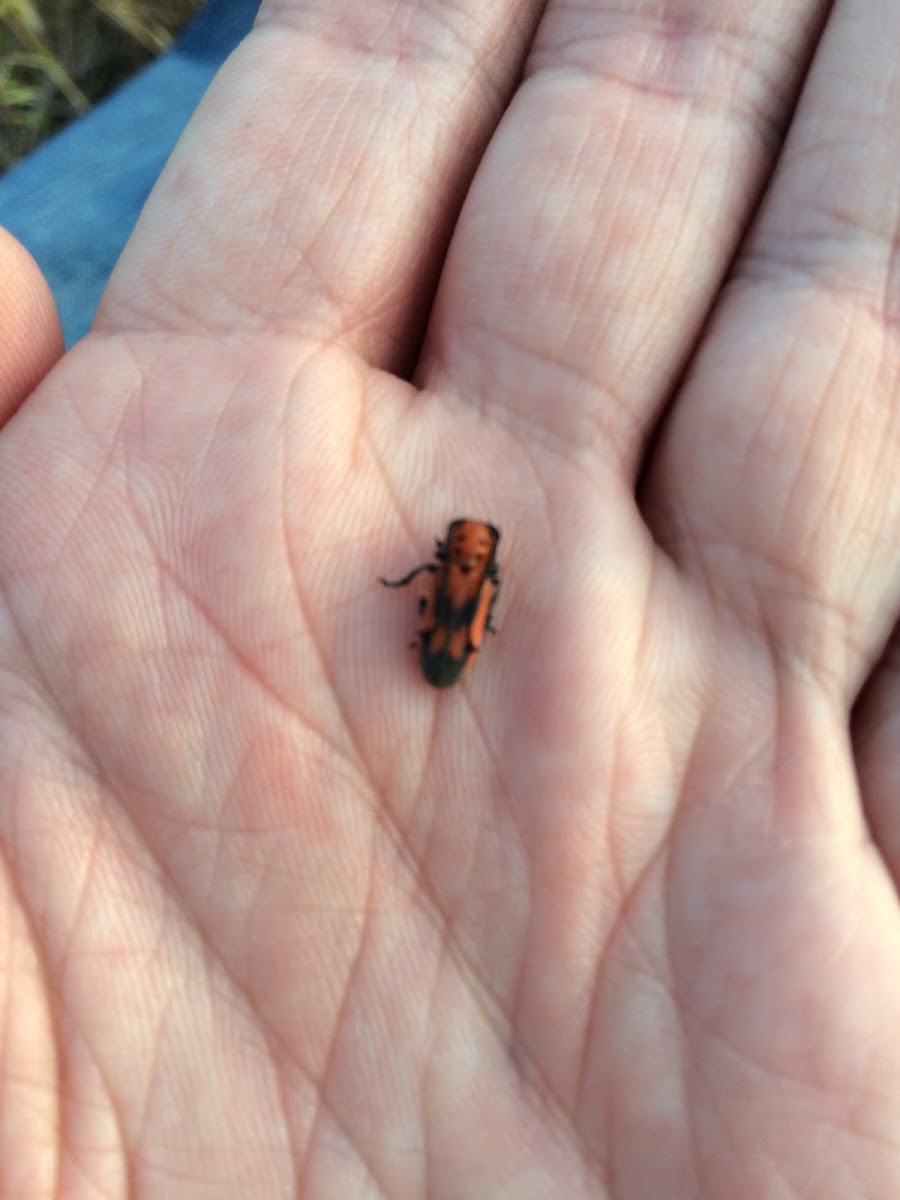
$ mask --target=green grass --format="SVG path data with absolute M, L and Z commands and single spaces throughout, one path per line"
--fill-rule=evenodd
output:
M 0 173 L 64 125 L 79 116 L 170 45 L 177 32 L 202 5 L 203 0 L 0 0 Z

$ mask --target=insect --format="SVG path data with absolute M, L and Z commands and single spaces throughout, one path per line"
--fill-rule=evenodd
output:
M 480 648 L 485 631 L 497 633 L 490 620 L 500 588 L 499 572 L 495 556 L 501 532 L 493 525 L 467 518 L 452 520 L 443 541 L 436 539 L 435 561 L 420 565 L 399 580 L 378 579 L 385 587 L 404 587 L 424 571 L 432 577 L 429 592 L 420 598 L 418 639 L 411 647 L 418 648 L 420 666 L 427 682 L 438 688 L 451 687 L 471 663 Z

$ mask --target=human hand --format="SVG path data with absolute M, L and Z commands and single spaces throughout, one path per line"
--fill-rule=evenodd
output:
M 454 7 L 280 0 L 222 72 L 176 151 L 111 282 L 92 335 L 61 361 L 0 434 L 3 738 L 0 814 L 5 863 L 6 949 L 0 1195 L 368 1197 L 895 1198 L 900 1192 L 900 921 L 896 647 L 890 642 L 900 606 L 896 321 L 898 6 L 786 4 L 550 5 L 470 0 Z M 446 694 L 428 689 L 405 646 L 415 629 L 414 598 L 376 585 L 429 556 L 433 537 L 462 514 L 501 526 L 499 628 L 462 684 Z M 7 415 L 55 352 L 57 333 L 38 302 L 39 324 L 5 381 Z

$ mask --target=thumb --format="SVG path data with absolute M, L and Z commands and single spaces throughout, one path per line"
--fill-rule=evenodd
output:
M 60 323 L 52 293 L 39 267 L 29 253 L 11 234 L 0 228 L 0 429 L 64 353 L 64 345 Z

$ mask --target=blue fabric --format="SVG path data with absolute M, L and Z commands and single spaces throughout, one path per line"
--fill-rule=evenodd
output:
M 171 150 L 219 66 L 251 28 L 260 0 L 209 0 L 171 49 L 86 115 L 0 177 L 0 222 L 29 249 L 48 279 L 58 305 L 67 346 L 87 333 L 106 281 Z

